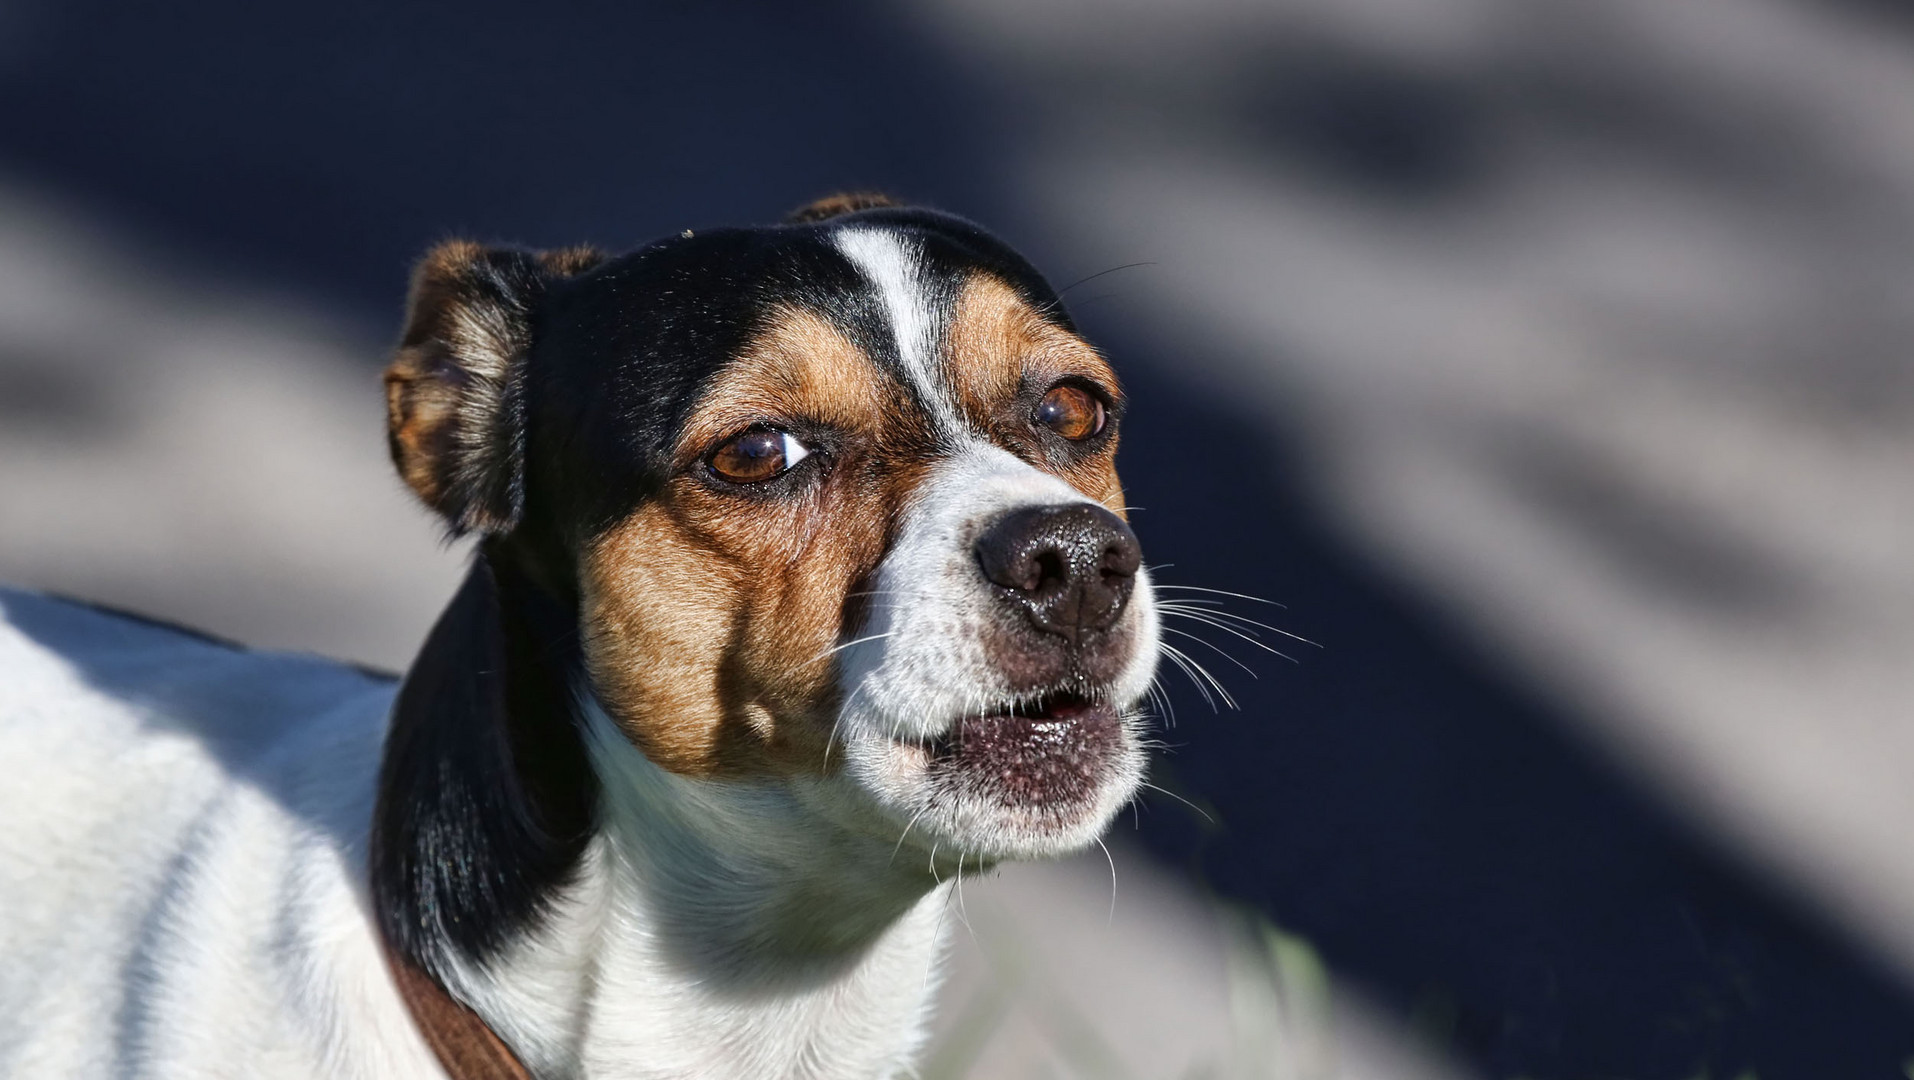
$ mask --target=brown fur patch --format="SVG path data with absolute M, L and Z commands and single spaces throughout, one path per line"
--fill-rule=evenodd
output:
M 1083 379 L 1100 386 L 1114 400 L 1120 399 L 1121 388 L 1108 362 L 1087 342 L 1045 319 L 1012 288 L 992 275 L 977 273 L 964 284 L 948 332 L 947 372 L 952 391 L 967 422 L 991 435 L 992 441 L 1026 457 L 1032 464 L 1057 474 L 1086 495 L 1126 518 L 1122 490 L 1114 466 L 1115 438 L 1107 439 L 1097 453 L 1086 456 L 1051 453 L 1031 428 L 1029 392 L 1040 392 L 1067 376 Z
M 804 224 L 822 221 L 866 209 L 900 205 L 888 196 L 878 192 L 843 192 L 819 199 L 791 212 L 785 219 L 788 224 Z
M 537 254 L 538 261 L 549 272 L 560 277 L 570 277 L 585 273 L 604 261 L 606 257 L 603 251 L 589 245 L 579 245 L 571 247 L 550 250 Z
M 389 449 L 401 477 L 427 505 L 443 516 L 455 531 L 504 532 L 515 523 L 516 440 L 504 404 L 515 369 L 530 345 L 530 311 L 550 280 L 583 272 L 603 260 L 602 254 L 586 246 L 536 254 L 454 240 L 438 244 L 422 258 L 413 275 L 406 319 L 396 356 L 385 372 Z
M 456 388 L 441 380 L 430 378 L 430 363 L 416 350 L 402 350 L 384 374 L 388 421 L 388 441 L 391 457 L 402 479 L 427 506 L 437 509 L 444 501 L 445 478 L 438 466 L 451 450 L 452 419 L 456 411 L 458 398 Z
M 724 776 L 822 771 L 837 705 L 833 648 L 854 626 L 851 600 L 888 549 L 896 510 L 927 469 L 929 437 L 905 395 L 848 339 L 815 314 L 787 309 L 705 393 L 681 437 L 674 474 L 656 498 L 596 540 L 581 557 L 586 659 L 603 703 L 632 739 L 660 766 L 688 776 Z M 815 452 L 833 455 L 822 480 L 800 495 L 764 497 L 721 489 L 702 476 L 702 458 L 714 444 L 756 423 L 793 427 L 803 420 L 835 431 L 837 444 Z

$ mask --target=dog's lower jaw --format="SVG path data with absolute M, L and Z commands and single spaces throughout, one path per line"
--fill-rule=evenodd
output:
M 731 782 L 684 779 L 650 764 L 588 696 L 582 707 L 591 757 L 604 786 L 600 826 L 574 876 L 536 929 L 485 963 L 451 960 L 448 982 L 539 1073 L 600 1077 L 735 1076 L 879 1077 L 907 1072 L 922 1042 L 940 954 L 949 870 L 931 870 L 920 857 L 837 821 L 830 780 Z

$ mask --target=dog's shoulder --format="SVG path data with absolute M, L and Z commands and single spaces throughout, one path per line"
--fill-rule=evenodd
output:
M 325 1041 L 301 1015 L 378 966 L 374 938 L 354 897 L 362 886 L 363 847 L 393 681 L 315 657 L 253 651 L 194 632 L 38 593 L 0 588 L 0 872 L 0 1013 L 32 1019 L 0 1032 L 0 1072 L 21 1059 L 52 1065 L 48 1075 L 87 1075 L 96 1063 L 63 1056 L 87 1047 L 118 1047 L 119 1068 L 196 1061 L 203 1016 L 270 1032 L 261 1039 L 300 1059 Z
M 296 803 L 300 792 L 278 790 L 309 764 L 335 770 L 334 751 L 375 760 L 396 680 L 322 658 L 252 650 L 195 631 L 46 594 L 0 587 L 0 760 L 18 778 L 0 804 L 0 814 L 27 812 L 46 818 L 85 816 L 87 804 L 98 806 L 176 795 L 182 788 L 218 786 L 224 780 L 243 780 Z M 32 794 L 62 775 L 73 778 L 68 786 Z M 8 805 L 24 798 L 41 800 L 30 806 Z
M 254 650 L 195 629 L 83 601 L 21 589 L 0 587 L 0 725 L 11 727 L 32 721 L 84 724 L 109 712 L 153 726 L 182 728 L 221 745 L 248 743 L 263 747 L 307 715 L 326 711 L 343 699 L 392 694 L 395 676 L 314 656 Z

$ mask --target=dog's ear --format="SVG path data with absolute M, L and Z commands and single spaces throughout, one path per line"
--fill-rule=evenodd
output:
M 844 192 L 821 198 L 791 212 L 785 220 L 789 224 L 804 224 L 817 222 L 867 209 L 899 206 L 898 202 L 886 195 L 875 192 Z
M 430 250 L 414 272 L 405 324 L 396 356 L 385 372 L 389 448 L 400 475 L 422 500 L 445 519 L 453 532 L 504 533 L 516 526 L 523 503 L 523 365 L 530 349 L 534 310 L 553 280 L 584 272 L 603 260 L 601 253 L 583 248 L 541 253 L 449 241 Z

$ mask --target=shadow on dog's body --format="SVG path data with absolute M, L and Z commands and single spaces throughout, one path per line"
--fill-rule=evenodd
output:
M 0 764 L 0 819 L 8 822 L 0 866 L 0 1074 L 17 1077 L 436 1076 L 436 1064 L 401 1004 L 370 922 L 365 869 L 379 761 L 395 684 L 327 661 L 249 652 L 44 596 L 0 591 Z
M 618 258 L 442 245 L 422 263 L 388 390 L 391 448 L 402 477 L 455 531 L 480 535 L 475 565 L 400 686 L 334 664 L 245 651 L 28 593 L 0 594 L 0 759 L 9 767 L 0 871 L 0 1070 L 12 1075 L 388 1077 L 526 1070 L 537 1076 L 887 1076 L 905 1072 L 921 1039 L 949 880 L 1006 858 L 1041 857 L 1087 844 L 1133 791 L 1142 769 L 1133 707 L 1151 679 L 1159 631 L 1112 463 L 1123 398 L 1106 363 L 1078 338 L 1047 285 L 1000 242 L 954 218 L 843 197 L 809 208 L 786 226 L 675 237 Z

